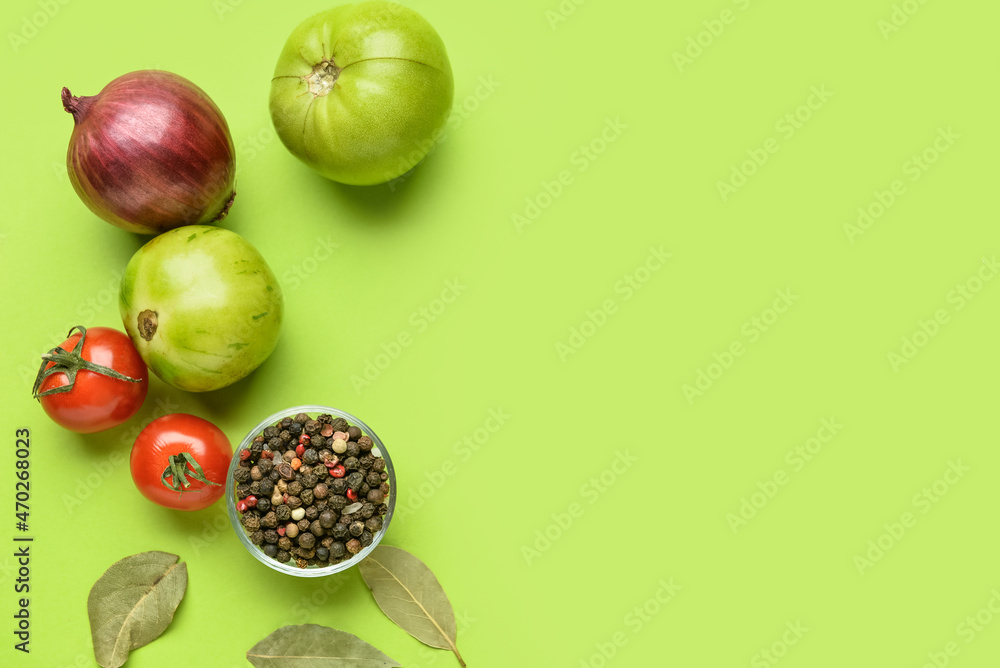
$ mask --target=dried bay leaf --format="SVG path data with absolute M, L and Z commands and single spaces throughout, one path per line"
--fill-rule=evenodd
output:
M 361 575 L 372 592 L 378 605 L 389 618 L 408 633 L 429 646 L 453 651 L 462 666 L 466 665 L 459 652 L 456 643 L 456 624 L 453 610 L 448 598 L 433 572 L 417 557 L 399 548 L 379 545 L 359 565 Z
M 115 563 L 99 578 L 90 591 L 87 604 L 96 661 L 105 668 L 117 668 L 126 662 L 130 650 L 144 646 L 159 637 L 171 623 L 176 609 L 186 592 L 187 582 L 186 564 L 178 561 L 180 556 L 158 551 L 150 551 L 126 557 Z
M 282 626 L 252 647 L 247 653 L 247 659 L 258 668 L 393 668 L 401 665 L 377 649 L 354 635 L 331 628 L 313 624 Z

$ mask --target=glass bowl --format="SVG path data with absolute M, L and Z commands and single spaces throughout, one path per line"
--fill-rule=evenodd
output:
M 271 569 L 296 577 L 320 577 L 335 574 L 357 565 L 378 545 L 388 528 L 393 515 L 396 498 L 396 479 L 393 464 L 383 443 L 372 429 L 357 417 L 335 408 L 317 405 L 304 405 L 293 407 L 277 412 L 263 420 L 245 436 L 233 456 L 227 476 L 225 498 L 228 513 L 235 533 L 248 552 Z M 372 451 L 381 455 L 385 462 L 385 471 L 388 475 L 389 491 L 386 501 L 388 509 L 383 518 L 382 528 L 373 535 L 372 543 L 353 556 L 338 563 L 323 567 L 311 566 L 300 568 L 293 563 L 281 563 L 269 557 L 257 546 L 252 543 L 240 520 L 240 514 L 236 508 L 236 495 L 234 473 L 239 464 L 239 453 L 250 446 L 254 438 L 266 428 L 287 417 L 291 417 L 299 413 L 306 413 L 313 419 L 324 413 L 343 418 L 369 436 L 373 443 Z

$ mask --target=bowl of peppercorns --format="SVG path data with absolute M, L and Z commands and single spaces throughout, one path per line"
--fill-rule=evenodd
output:
M 364 422 L 345 412 L 327 406 L 295 406 L 269 416 L 246 435 L 231 461 L 226 490 L 226 502 L 231 522 L 242 543 L 254 557 L 276 571 L 302 577 L 317 577 L 337 573 L 357 564 L 378 545 L 390 522 L 396 500 L 394 467 L 381 440 Z

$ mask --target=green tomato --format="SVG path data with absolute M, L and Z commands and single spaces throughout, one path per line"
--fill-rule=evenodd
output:
M 270 111 L 278 136 L 291 152 L 326 178 L 351 185 L 371 185 L 391 180 L 410 170 L 432 149 L 448 119 L 453 99 L 453 77 L 444 44 L 431 25 L 416 12 L 395 3 L 375 1 L 337 7 L 307 19 L 289 37 L 278 61 L 271 86 Z
M 276 278 L 259 252 L 238 234 L 219 227 L 192 225 L 174 229 L 154 238 L 136 252 L 126 267 L 121 283 L 119 306 L 125 329 L 148 367 L 164 381 L 182 390 L 201 392 L 225 387 L 247 376 L 268 357 L 276 345 L 282 320 L 283 298 Z

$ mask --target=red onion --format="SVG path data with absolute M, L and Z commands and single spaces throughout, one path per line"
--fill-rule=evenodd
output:
M 74 97 L 66 87 L 61 90 L 64 109 L 73 115 L 75 123 L 67 158 L 69 176 L 78 195 L 94 213 L 114 225 L 136 233 L 155 234 L 183 225 L 214 223 L 224 218 L 233 202 L 235 174 L 234 149 L 226 121 L 215 103 L 199 88 L 186 79 L 170 72 L 149 70 L 129 73 L 112 81 L 96 96 Z

